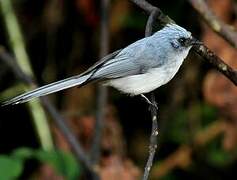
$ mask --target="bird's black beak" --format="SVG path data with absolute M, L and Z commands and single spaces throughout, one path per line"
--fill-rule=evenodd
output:
M 195 38 L 193 37 L 191 37 L 189 41 L 189 45 L 192 45 L 190 46 L 195 45 L 202 45 L 203 43 Z

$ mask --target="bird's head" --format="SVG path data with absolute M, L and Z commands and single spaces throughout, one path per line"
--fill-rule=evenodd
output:
M 191 33 L 185 29 L 175 24 L 169 24 L 165 26 L 160 32 L 161 33 L 165 36 L 173 49 L 174 47 L 174 50 L 179 51 L 189 50 L 193 45 L 201 44 L 201 42 L 192 37 Z

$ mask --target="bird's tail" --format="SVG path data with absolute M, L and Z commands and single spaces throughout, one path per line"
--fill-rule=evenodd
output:
M 43 86 L 31 91 L 25 93 L 14 98 L 4 102 L 2 105 L 2 106 L 18 104 L 23 103 L 29 101 L 34 98 L 43 96 L 56 92 L 72 87 L 82 85 L 87 82 L 91 75 L 89 74 L 87 74 L 83 76 L 78 75 L 59 81 Z

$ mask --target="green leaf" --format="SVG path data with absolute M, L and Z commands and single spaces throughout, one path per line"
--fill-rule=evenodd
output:
M 0 158 L 0 178 L 4 180 L 13 179 L 15 179 L 21 175 L 23 168 L 23 166 L 22 161 L 16 160 L 13 158 L 11 158 L 7 156 L 1 155 Z
M 11 155 L 13 157 L 16 159 L 22 160 L 25 161 L 27 159 L 32 158 L 34 154 L 34 150 L 33 150 L 29 148 L 23 147 L 24 148 L 19 148 L 13 151 Z
M 36 152 L 35 157 L 37 159 L 42 162 L 50 164 L 53 168 L 54 167 L 57 172 L 62 175 L 68 179 L 77 179 L 80 173 L 80 167 L 75 159 L 71 154 L 60 151 L 50 151 L 52 152 L 40 150 Z

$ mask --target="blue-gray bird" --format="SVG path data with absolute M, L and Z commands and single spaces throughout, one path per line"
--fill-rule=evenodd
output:
M 131 95 L 142 95 L 145 99 L 146 97 L 142 94 L 150 92 L 170 81 L 177 72 L 192 46 L 201 43 L 192 37 L 191 33 L 176 24 L 168 24 L 162 29 L 152 35 L 152 36 L 141 39 L 123 49 L 108 55 L 84 72 L 84 73 L 59 81 L 46 85 L 25 93 L 3 103 L 5 105 L 23 103 L 28 101 L 34 98 L 46 95 L 76 86 L 82 86 L 93 81 L 100 81 L 119 90 L 124 93 Z

